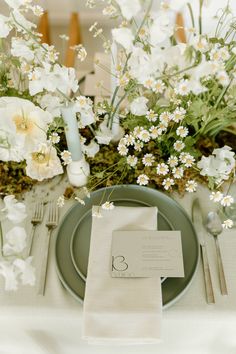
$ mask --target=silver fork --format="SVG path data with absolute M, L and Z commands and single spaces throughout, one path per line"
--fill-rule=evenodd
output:
M 26 257 L 30 256 L 32 248 L 35 232 L 37 226 L 41 223 L 42 223 L 43 217 L 44 206 L 43 202 L 38 202 L 35 204 L 34 213 L 31 220 L 32 228 L 27 246 L 26 253 Z
M 58 207 L 55 202 L 50 202 L 49 205 L 48 220 L 47 218 L 46 226 L 48 229 L 47 235 L 46 235 L 42 258 L 41 263 L 42 264 L 40 273 L 39 278 L 38 294 L 40 295 L 44 295 L 46 282 L 48 263 L 48 256 L 49 252 L 51 235 L 54 228 L 56 228 L 58 224 Z

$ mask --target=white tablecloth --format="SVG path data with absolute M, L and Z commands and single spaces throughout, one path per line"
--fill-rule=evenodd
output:
M 208 235 L 206 239 L 216 301 L 216 305 L 207 305 L 205 298 L 204 282 L 201 264 L 198 265 L 198 269 L 190 287 L 179 301 L 163 312 L 163 328 L 162 343 L 154 345 L 124 346 L 117 347 L 89 345 L 81 339 L 82 327 L 82 305 L 69 295 L 62 286 L 56 274 L 54 254 L 54 246 L 55 238 L 52 239 L 49 262 L 48 278 L 45 297 L 36 296 L 35 288 L 27 287 L 21 287 L 17 293 L 7 293 L 3 291 L 3 283 L 0 281 L 0 354 L 100 354 L 160 353 L 165 354 L 236 354 L 236 229 L 229 231 L 224 231 L 220 239 L 229 295 L 224 297 L 220 293 L 214 240 Z M 39 195 L 49 199 L 53 196 L 59 196 L 64 189 L 66 182 L 60 182 L 60 186 L 52 186 L 47 194 L 47 186 L 37 187 L 35 191 L 28 194 L 26 198 L 29 211 L 33 200 Z M 40 260 L 40 242 L 45 234 L 45 225 L 38 227 L 38 235 L 34 244 L 33 252 L 37 270 Z M 201 188 L 198 194 L 203 206 L 205 214 L 212 205 L 208 202 L 208 191 Z M 175 196 L 190 214 L 192 199 L 197 195 L 189 194 L 182 199 Z M 67 202 L 65 206 L 61 211 L 61 216 L 73 203 Z M 30 229 L 30 218 L 27 225 Z

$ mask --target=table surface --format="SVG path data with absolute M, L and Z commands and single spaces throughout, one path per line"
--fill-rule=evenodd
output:
M 216 305 L 207 305 L 205 298 L 205 292 L 202 266 L 199 261 L 197 271 L 190 287 L 178 302 L 163 312 L 163 319 L 162 342 L 156 345 L 122 346 L 94 346 L 81 339 L 82 323 L 82 304 L 74 299 L 62 286 L 56 274 L 54 251 L 55 237 L 52 236 L 49 259 L 49 265 L 46 292 L 44 297 L 36 295 L 35 287 L 22 287 L 16 292 L 4 292 L 2 278 L 0 283 L 0 354 L 74 354 L 81 353 L 85 354 L 100 353 L 106 354 L 153 353 L 174 354 L 178 353 L 185 354 L 231 354 L 236 353 L 236 338 L 235 334 L 236 322 L 236 229 L 224 231 L 220 238 L 220 243 L 229 295 L 223 297 L 220 292 L 214 241 L 211 236 L 206 235 L 206 241 L 216 301 Z M 26 194 L 25 199 L 29 213 L 26 223 L 27 230 L 31 230 L 30 219 L 33 205 L 36 199 L 40 197 L 47 201 L 57 197 L 63 193 L 68 182 L 58 176 L 50 185 L 42 183 Z M 174 195 L 175 199 L 181 204 L 190 215 L 192 200 L 198 195 L 205 215 L 212 207 L 208 196 L 210 192 L 201 186 L 196 194 L 187 194 L 184 198 Z M 45 222 L 37 230 L 33 250 L 36 273 L 39 271 L 41 248 L 46 232 Z M 60 212 L 61 218 L 74 202 L 68 200 Z

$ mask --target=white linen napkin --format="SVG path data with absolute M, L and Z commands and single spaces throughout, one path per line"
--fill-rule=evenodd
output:
M 90 343 L 97 344 L 137 344 L 154 343 L 159 342 L 161 334 L 162 302 L 161 287 L 161 281 L 157 278 L 112 278 L 110 272 L 110 265 L 112 234 L 113 230 L 157 230 L 157 207 L 116 207 L 112 210 L 108 211 L 99 209 L 103 217 L 99 218 L 93 216 L 88 270 L 84 303 L 83 322 L 83 332 L 82 337 Z M 98 207 L 92 207 L 94 212 Z

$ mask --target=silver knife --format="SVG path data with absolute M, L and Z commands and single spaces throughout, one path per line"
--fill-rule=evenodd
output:
M 203 221 L 202 214 L 200 206 L 199 201 L 198 199 L 195 199 L 192 206 L 192 220 L 197 233 L 198 239 L 200 245 L 201 255 L 203 267 L 204 278 L 206 291 L 206 295 L 207 303 L 210 304 L 215 303 L 215 301 L 212 283 L 210 270 L 207 253 L 204 236 L 205 231 L 203 225 Z

